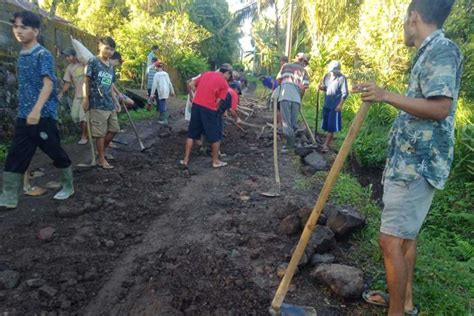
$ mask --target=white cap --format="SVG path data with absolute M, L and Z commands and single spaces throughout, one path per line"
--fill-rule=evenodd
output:
M 339 61 L 334 60 L 330 62 L 328 68 L 329 72 L 336 71 L 334 70 L 339 70 L 341 69 L 341 65 Z

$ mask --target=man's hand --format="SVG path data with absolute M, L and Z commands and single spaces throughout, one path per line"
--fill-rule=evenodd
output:
M 379 87 L 374 83 L 372 82 L 368 82 L 370 83 L 365 83 L 356 85 L 353 87 L 352 92 L 357 93 L 361 93 L 361 97 L 364 102 L 386 102 L 386 99 L 387 91 Z
M 318 88 L 320 89 L 318 90 L 325 91 L 326 90 L 326 86 L 325 85 L 321 83 L 322 84 L 319 84 Z
M 336 112 L 341 112 L 342 110 L 342 104 L 341 103 L 337 105 L 335 109 Z
M 173 91 L 171 94 L 172 97 L 176 97 L 176 95 Z
M 122 112 L 121 111 L 121 107 L 120 104 L 117 103 L 115 107 L 115 111 L 118 113 Z M 124 106 L 126 106 L 125 104 Z
M 237 124 L 241 124 L 242 122 L 242 120 L 238 117 L 237 116 L 236 122 Z
M 85 112 L 87 112 L 89 109 L 89 100 L 88 98 L 84 98 L 82 102 L 82 105 Z
M 26 121 L 27 121 L 27 125 L 38 125 L 39 121 L 40 121 L 41 113 L 38 111 L 34 109 L 28 114 Z

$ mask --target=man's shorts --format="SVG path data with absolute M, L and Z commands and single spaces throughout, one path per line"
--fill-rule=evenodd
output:
M 330 133 L 339 132 L 342 128 L 342 119 L 341 112 L 336 112 L 335 110 L 323 107 L 323 114 L 322 129 Z
M 86 116 L 82 105 L 83 98 L 74 98 L 73 101 L 71 109 L 71 117 L 74 123 L 78 123 L 87 121 L 86 120 Z
M 394 180 L 384 179 L 384 192 L 383 196 L 384 208 L 381 218 L 381 223 L 380 232 L 385 234 L 403 239 L 415 240 L 420 230 L 430 208 L 435 191 L 434 187 L 425 180 L 424 176 L 412 181 Z
M 217 111 L 213 111 L 202 106 L 193 103 L 191 111 L 191 118 L 188 129 L 188 138 L 196 140 L 200 139 L 202 133 L 205 135 L 209 143 L 214 143 L 222 140 L 222 132 L 221 115 Z
M 105 136 L 108 132 L 117 133 L 120 129 L 118 121 L 117 112 L 115 111 L 109 111 L 94 109 L 90 109 L 90 115 L 91 131 L 92 137 L 100 138 Z

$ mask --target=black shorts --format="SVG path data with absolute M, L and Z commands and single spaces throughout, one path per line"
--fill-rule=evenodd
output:
M 57 121 L 51 118 L 41 118 L 38 125 L 27 125 L 25 119 L 18 118 L 16 122 L 15 133 L 12 143 L 5 162 L 4 170 L 8 172 L 21 173 L 25 173 L 28 168 L 37 148 L 38 147 L 52 159 L 55 167 L 60 168 L 66 168 L 70 166 L 71 162 L 67 154 L 61 146 L 59 132 L 57 126 Z
M 193 103 L 191 111 L 191 118 L 188 129 L 188 138 L 196 140 L 200 139 L 200 138 L 203 133 L 206 137 L 209 143 L 214 143 L 222 140 L 222 126 L 221 115 L 217 111 L 213 111 L 202 106 Z

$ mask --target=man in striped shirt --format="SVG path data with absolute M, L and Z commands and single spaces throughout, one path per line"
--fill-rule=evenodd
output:
M 277 77 L 281 84 L 278 100 L 280 104 L 281 113 L 282 117 L 283 133 L 286 139 L 286 147 L 283 152 L 294 149 L 295 145 L 295 135 L 302 98 L 306 90 L 309 86 L 309 77 L 304 67 L 308 64 L 308 59 L 304 53 L 298 53 L 294 63 L 288 63 L 283 65 Z

